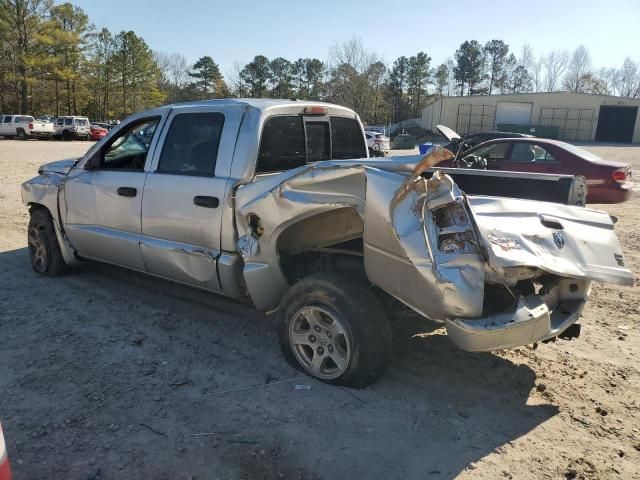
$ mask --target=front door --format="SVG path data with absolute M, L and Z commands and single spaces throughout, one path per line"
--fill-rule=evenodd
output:
M 63 208 L 65 230 L 70 242 L 80 255 L 139 270 L 145 270 L 140 250 L 142 195 L 146 176 L 145 167 L 149 153 L 153 150 L 161 117 L 155 116 L 136 120 L 125 126 L 111 139 L 97 151 L 88 153 L 95 162 L 88 168 L 73 169 L 64 187 L 65 210 Z
M 142 205 L 142 256 L 149 272 L 177 281 L 214 291 L 221 291 L 217 273 L 223 212 L 228 204 L 225 200 L 230 167 L 242 111 L 235 108 L 201 107 L 179 107 L 172 110 L 161 140 L 162 147 L 157 150 L 154 156 L 154 165 L 146 180 Z M 228 228 L 233 228 L 230 217 Z

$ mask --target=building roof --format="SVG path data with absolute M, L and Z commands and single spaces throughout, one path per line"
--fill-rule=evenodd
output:
M 624 97 L 612 95 L 590 93 L 567 91 L 554 91 L 552 92 L 531 92 L 509 93 L 505 93 L 485 95 L 465 95 L 461 96 L 459 95 L 443 96 L 443 98 L 467 98 L 472 97 L 476 98 L 481 97 L 487 98 L 521 96 L 537 96 L 552 95 L 597 97 L 621 100 L 632 100 L 640 102 L 640 98 L 632 97 Z

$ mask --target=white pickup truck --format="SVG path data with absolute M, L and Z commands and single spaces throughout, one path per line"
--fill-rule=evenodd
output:
M 35 120 L 32 116 L 24 115 L 0 115 L 1 122 L 0 125 L 0 136 L 9 137 L 16 137 L 22 140 L 26 140 L 29 138 L 52 138 L 55 134 L 55 128 L 53 123 L 45 121 L 41 121 Z
M 585 183 L 582 177 L 457 169 L 426 170 L 452 153 L 437 146 L 426 156 L 369 159 L 361 122 L 353 111 L 336 105 L 284 100 L 217 100 L 166 106 L 132 115 L 79 159 L 65 160 L 42 166 L 37 177 L 22 184 L 23 203 L 30 208 L 28 242 L 32 268 L 40 274 L 57 275 L 84 259 L 106 262 L 252 303 L 258 309 L 276 314 L 280 343 L 286 360 L 321 381 L 362 388 L 382 374 L 391 354 L 390 311 L 382 306 L 398 300 L 429 320 L 444 324 L 451 340 L 467 351 L 492 351 L 551 339 L 566 332 L 579 318 L 595 280 L 632 285 L 634 280 L 625 263 L 612 218 L 605 212 L 584 208 Z

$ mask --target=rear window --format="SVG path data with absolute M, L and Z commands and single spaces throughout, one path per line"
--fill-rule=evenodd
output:
M 331 117 L 332 153 L 332 159 L 336 160 L 345 159 L 353 159 L 366 157 L 366 149 L 361 129 L 357 120 L 351 118 L 337 117 Z
M 326 122 L 306 122 L 307 144 L 307 161 L 312 162 L 326 160 L 330 158 L 330 147 L 329 124 Z
M 75 119 L 75 125 L 80 126 L 86 126 L 88 122 L 87 121 L 86 119 Z
M 267 119 L 263 127 L 261 140 L 256 169 L 257 173 L 263 173 L 287 170 L 301 166 L 306 163 L 305 135 L 302 116 L 275 116 Z
M 256 173 L 263 173 L 283 171 L 299 167 L 307 163 L 333 159 L 337 160 L 346 159 L 362 158 L 366 157 L 366 149 L 363 135 L 359 124 L 356 119 L 340 117 L 330 117 L 330 121 L 322 120 L 309 120 L 305 123 L 302 116 L 274 116 L 267 119 L 263 128 L 256 169 Z

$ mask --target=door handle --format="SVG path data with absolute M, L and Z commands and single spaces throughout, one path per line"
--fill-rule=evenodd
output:
M 195 205 L 207 208 L 217 208 L 219 205 L 219 200 L 217 197 L 207 196 L 196 196 L 193 200 L 194 205 Z
M 137 194 L 137 189 L 132 187 L 119 187 L 117 190 L 117 194 L 124 197 L 135 197 Z

